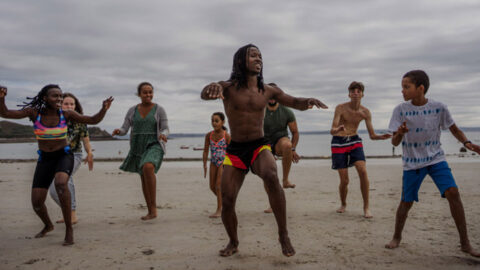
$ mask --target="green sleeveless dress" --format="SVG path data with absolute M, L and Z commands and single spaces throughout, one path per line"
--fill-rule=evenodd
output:
M 158 140 L 156 132 L 157 130 L 157 123 L 154 117 L 155 112 L 157 108 L 156 105 L 150 111 L 145 118 L 142 118 L 136 107 L 133 119 L 130 142 L 130 148 L 129 153 L 120 167 L 121 170 L 129 172 L 135 172 L 143 175 L 142 168 L 145 163 L 152 163 L 155 167 L 155 173 L 157 173 L 161 165 L 163 159 L 164 153 Z

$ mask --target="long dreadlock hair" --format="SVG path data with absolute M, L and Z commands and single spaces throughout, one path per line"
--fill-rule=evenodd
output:
M 47 105 L 44 99 L 50 89 L 55 88 L 61 89 L 58 85 L 54 84 L 49 84 L 45 86 L 40 90 L 40 92 L 34 97 L 27 97 L 27 100 L 32 100 L 29 102 L 25 102 L 24 101 L 22 105 L 16 105 L 23 108 L 22 109 L 28 108 L 32 108 L 38 111 L 39 113 L 43 113 Z
M 248 87 L 247 82 L 247 69 L 246 65 L 248 50 L 253 47 L 258 49 L 258 47 L 253 44 L 248 44 L 238 49 L 233 58 L 233 63 L 231 75 L 229 80 L 233 82 L 237 82 L 237 90 L 241 87 Z M 261 70 L 257 77 L 257 84 L 259 91 L 264 92 L 263 73 L 263 65 Z

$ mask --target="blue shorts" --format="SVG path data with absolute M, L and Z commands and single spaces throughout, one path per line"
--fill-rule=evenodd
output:
M 427 174 L 431 177 L 439 190 L 442 197 L 445 197 L 445 191 L 452 187 L 457 187 L 457 186 L 447 162 L 443 161 L 420 169 L 413 170 L 403 171 L 403 178 L 402 195 L 401 200 L 405 202 L 413 202 L 414 200 L 418 202 L 418 191 L 424 179 Z
M 331 143 L 332 159 L 332 169 L 338 169 L 347 168 L 353 166 L 355 162 L 360 160 L 365 161 L 365 156 L 363 151 L 363 147 L 362 140 L 357 134 L 353 136 L 345 137 L 337 136 L 333 136 Z

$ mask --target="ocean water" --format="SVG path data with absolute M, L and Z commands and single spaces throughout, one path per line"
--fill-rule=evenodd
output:
M 203 151 L 196 151 L 192 148 L 203 148 L 204 141 L 204 137 L 185 137 L 170 139 L 167 144 L 167 149 L 166 158 L 202 158 Z M 330 147 L 331 135 L 327 134 L 300 134 L 300 139 L 297 148 L 297 152 L 302 156 L 312 157 L 321 156 L 330 156 Z M 129 140 L 115 140 L 113 141 L 95 141 L 91 142 L 95 157 L 100 158 L 124 158 L 127 154 L 129 150 Z M 28 159 L 37 158 L 37 142 L 32 143 L 16 143 L 0 144 L 0 159 Z M 391 156 L 393 148 L 389 140 L 377 141 L 373 141 L 368 138 L 368 134 L 360 134 L 363 140 L 365 154 L 368 156 Z M 459 150 L 462 146 L 450 132 L 443 132 L 441 140 L 442 147 L 447 154 L 459 154 Z M 480 132 L 465 132 L 467 138 L 476 144 L 480 144 Z M 400 146 L 394 148 L 395 154 L 401 154 L 402 150 Z M 189 149 L 181 149 L 181 146 L 185 146 Z M 472 151 L 467 154 L 471 155 Z

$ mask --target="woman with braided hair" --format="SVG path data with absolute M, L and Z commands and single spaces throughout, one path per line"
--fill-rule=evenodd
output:
M 44 87 L 34 98 L 26 98 L 32 101 L 23 103 L 21 110 L 9 110 L 5 104 L 5 97 L 7 94 L 7 88 L 0 85 L 0 116 L 4 118 L 14 119 L 29 118 L 33 123 L 35 133 L 39 148 L 38 152 L 39 156 L 33 179 L 31 198 L 33 208 L 35 212 L 44 224 L 44 228 L 34 237 L 39 238 L 43 237 L 54 228 L 49 216 L 45 203 L 46 198 L 50 184 L 54 180 L 56 190 L 58 194 L 66 227 L 66 231 L 63 245 L 72 245 L 74 242 L 71 218 L 71 204 L 70 193 L 67 184 L 73 169 L 74 157 L 67 140 L 67 121 L 70 120 L 77 123 L 92 124 L 97 124 L 103 119 L 113 100 L 112 96 L 103 101 L 102 108 L 98 113 L 92 116 L 88 116 L 82 115 L 72 110 L 63 111 L 61 108 L 63 99 L 62 91 L 58 85 L 50 84 Z

